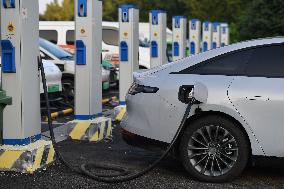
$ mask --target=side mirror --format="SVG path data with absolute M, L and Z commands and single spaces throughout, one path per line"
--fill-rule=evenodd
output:
M 194 98 L 197 103 L 206 103 L 207 101 L 208 95 L 208 91 L 206 86 L 201 83 L 196 83 L 193 85 L 185 85 L 181 86 L 179 90 L 178 98 L 182 103 L 189 104 Z

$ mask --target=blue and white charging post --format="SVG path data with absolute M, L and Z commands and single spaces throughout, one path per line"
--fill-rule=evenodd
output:
M 8 106 L 4 109 L 3 120 L 3 144 L 0 144 L 0 170 L 28 172 L 32 172 L 53 161 L 54 151 L 50 141 L 41 140 L 40 90 L 40 82 L 38 66 L 39 46 L 39 32 L 38 28 L 39 20 L 39 6 L 38 1 L 32 0 L 1 0 L 1 44 L 2 52 L 1 56 L 2 68 L 2 89 L 6 91 L 7 95 L 12 97 L 12 105 Z M 43 161 L 43 156 L 47 157 Z
M 133 82 L 133 72 L 139 70 L 138 54 L 139 56 L 139 9 L 135 5 L 131 5 L 121 5 L 119 8 L 119 34 L 120 56 L 120 69 L 119 95 L 120 105 L 125 106 L 125 97 L 130 87 Z
M 212 49 L 215 49 L 221 47 L 221 27 L 219 22 L 214 22 L 213 25 L 212 40 Z
M 70 127 L 69 137 L 74 140 L 80 140 L 92 142 L 102 140 L 103 138 L 111 135 L 111 120 L 102 116 L 102 69 L 101 65 L 102 41 L 102 0 L 75 0 L 75 25 L 76 47 L 75 59 L 76 64 L 75 69 L 75 120 L 69 123 Z
M 199 54 L 201 50 L 201 21 L 197 19 L 191 19 L 189 22 L 189 45 L 190 55 L 192 55 Z
M 202 51 L 205 52 L 212 49 L 212 33 L 213 29 L 212 25 L 213 26 L 211 22 L 207 21 L 205 21 L 204 23 L 203 21 L 202 34 Z
M 38 1 L 28 0 L 15 1 L 7 0 L 1 0 L 1 24 L 2 70 L 2 88 L 6 91 L 7 95 L 11 96 L 13 100 L 13 105 L 5 107 L 3 123 L 4 127 L 3 140 L 4 145 L 27 145 L 41 139 L 40 103 L 38 62 L 37 58 L 39 54 L 38 39 L 39 41 L 38 20 Z
M 102 70 L 101 66 L 102 38 L 102 1 L 98 0 L 77 0 L 75 11 L 76 12 L 75 19 L 76 52 L 75 54 L 76 58 L 75 77 L 75 120 L 90 120 L 102 116 Z
M 226 23 L 221 23 L 221 45 L 222 47 L 230 44 L 230 32 L 229 25 Z
M 173 35 L 172 51 L 173 57 L 173 61 L 176 61 L 182 59 L 186 57 L 186 53 L 187 43 L 186 37 L 187 33 L 186 34 L 187 28 L 187 18 L 184 16 L 174 16 L 172 21 Z
M 119 16 L 119 44 L 120 50 L 119 57 L 120 63 L 119 76 L 119 96 L 120 106 L 115 107 L 113 115 L 115 121 L 120 122 L 124 116 L 126 112 L 126 96 L 129 89 L 133 82 L 133 72 L 139 70 L 139 10 L 136 5 L 130 4 L 125 4 L 120 6 L 118 10 Z
M 161 10 L 153 10 L 151 11 L 150 12 L 150 40 L 151 44 L 150 49 L 150 57 L 151 55 L 150 62 L 150 67 L 153 68 L 167 63 L 167 57 L 166 53 L 167 47 L 166 33 L 167 25 L 167 15 L 165 11 Z
M 124 116 L 126 112 L 126 95 L 129 89 L 133 82 L 133 72 L 139 70 L 139 9 L 135 5 L 129 4 L 125 4 L 120 6 L 118 11 L 119 13 L 119 36 L 120 56 L 119 87 L 119 97 L 120 105 L 114 109 L 114 121 L 121 121 Z

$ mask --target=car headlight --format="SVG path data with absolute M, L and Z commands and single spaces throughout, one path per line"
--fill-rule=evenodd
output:
M 134 83 L 130 88 L 128 92 L 128 94 L 133 95 L 140 93 L 156 93 L 159 89 L 160 88 L 154 87 L 153 87 L 141 85 Z

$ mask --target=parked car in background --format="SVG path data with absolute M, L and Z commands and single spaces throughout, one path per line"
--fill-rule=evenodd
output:
M 121 123 L 123 130 L 123 137 L 129 144 L 158 144 L 162 146 L 171 143 L 178 129 L 187 107 L 186 103 L 196 97 L 195 102 L 187 119 L 185 128 L 181 133 L 175 145 L 177 155 L 190 175 L 199 180 L 209 182 L 225 182 L 231 180 L 242 173 L 252 156 L 284 157 L 284 130 L 283 126 L 284 120 L 284 37 L 254 40 L 238 43 L 201 53 L 179 61 L 167 64 L 147 71 L 134 74 L 134 82 L 126 96 L 127 112 Z
M 74 80 L 75 68 L 74 55 L 64 50 L 60 47 L 42 38 L 40 38 L 39 43 L 41 56 L 42 58 L 43 59 L 51 61 L 57 65 L 62 72 L 62 93 L 66 103 L 68 103 L 74 99 Z M 110 82 L 115 83 L 116 81 L 116 75 L 114 67 L 109 63 L 107 61 L 103 61 L 102 64 L 102 83 L 103 87 L 105 90 L 109 89 L 110 83 Z
M 57 101 L 61 100 L 62 85 L 61 81 L 62 75 L 62 73 L 58 67 L 52 62 L 48 60 L 43 60 L 42 59 L 45 72 L 46 79 L 49 97 L 50 101 Z M 44 93 L 42 81 L 41 76 L 39 73 L 40 77 L 40 84 L 39 82 L 40 88 L 40 93 L 41 101 L 45 101 L 44 98 Z M 1 69 L 1 65 L 0 68 L 0 83 L 1 81 Z M 0 57 L 0 66 L 1 64 L 1 55 Z

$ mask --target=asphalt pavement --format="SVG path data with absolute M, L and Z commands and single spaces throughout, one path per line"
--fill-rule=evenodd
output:
M 257 166 L 248 168 L 240 177 L 232 182 L 223 184 L 201 183 L 190 178 L 178 160 L 171 157 L 167 157 L 150 173 L 140 178 L 129 182 L 118 184 L 108 184 L 100 183 L 72 172 L 66 167 L 57 161 L 51 166 L 32 175 L 22 174 L 18 173 L 0 172 L 0 188 L 10 188 L 14 189 L 21 188 L 50 188 L 54 189 L 59 188 L 98 188 L 102 189 L 106 188 L 110 189 L 141 188 L 145 189 L 152 188 L 284 188 L 284 164 L 283 160 L 261 160 Z M 124 166 L 133 172 L 141 170 L 159 157 L 160 153 L 156 152 L 151 152 L 138 148 L 127 145 L 121 138 L 119 130 L 119 126 L 116 126 L 113 135 L 113 140 L 110 140 L 97 143 L 89 143 L 69 141 L 67 140 L 59 143 L 61 151 L 66 159 L 75 167 L 79 167 L 82 163 L 91 162 L 107 163 Z

